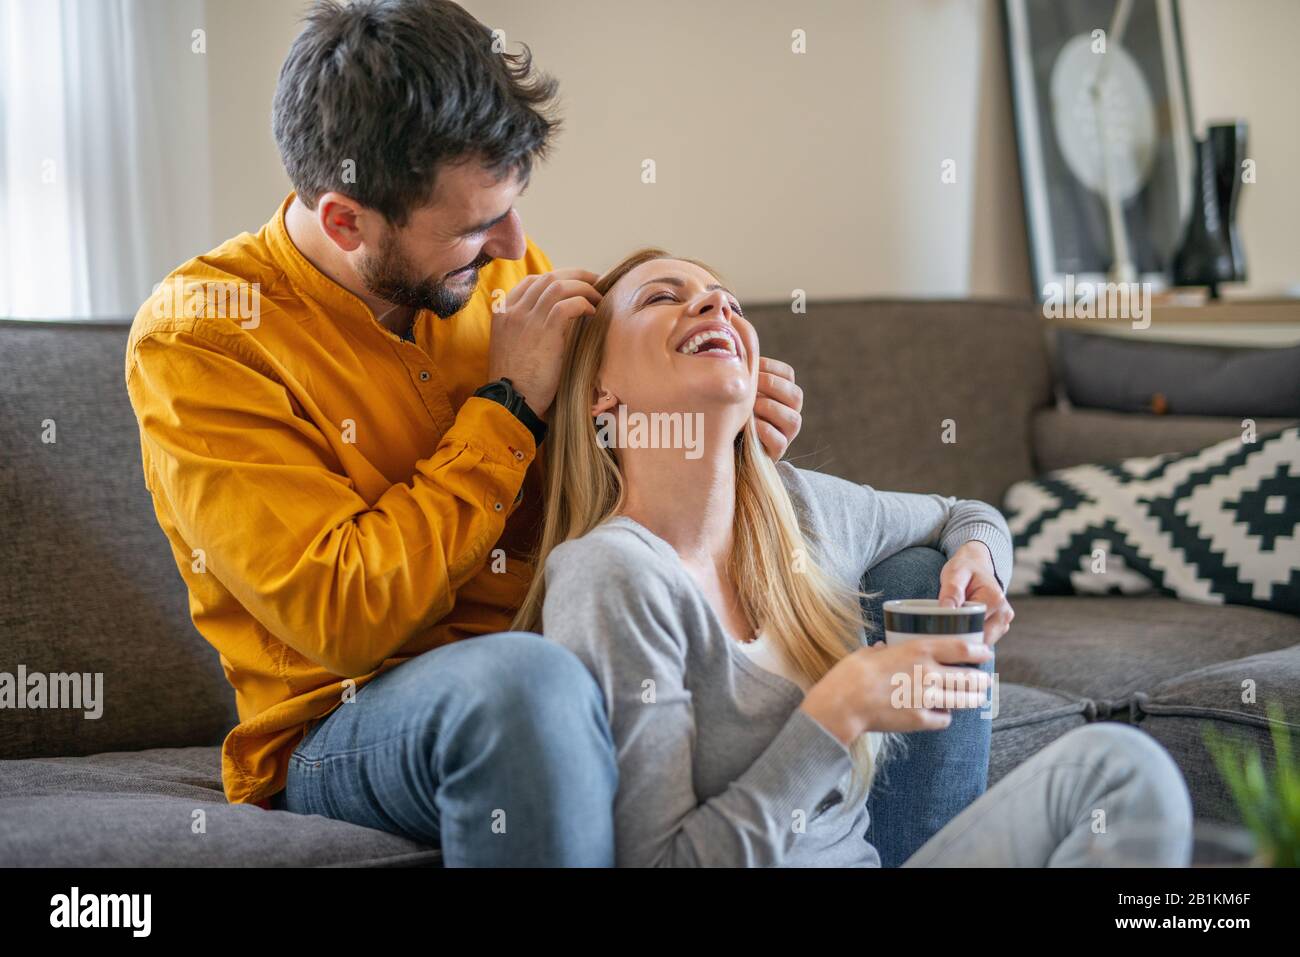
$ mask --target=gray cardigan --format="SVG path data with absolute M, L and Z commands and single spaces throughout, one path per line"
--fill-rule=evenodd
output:
M 618 515 L 584 536 L 555 547 L 546 562 L 545 636 L 575 652 L 602 687 L 617 752 L 619 783 L 615 804 L 616 864 L 624 866 L 879 866 L 879 856 L 864 837 L 869 817 L 864 807 L 845 806 L 852 764 L 847 747 L 798 707 L 805 694 L 796 684 L 756 664 L 729 638 L 672 547 L 635 521 Z M 868 568 L 911 545 L 935 545 L 947 554 L 970 539 L 988 544 L 999 581 L 1008 584 L 1012 561 L 1010 534 L 1000 512 L 983 503 L 933 495 L 884 492 L 781 462 L 778 468 L 825 571 L 856 589 Z

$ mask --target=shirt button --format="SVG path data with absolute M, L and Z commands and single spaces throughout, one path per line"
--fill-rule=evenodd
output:
M 517 460 L 521 461 L 525 456 L 522 450 L 514 450 L 514 456 Z
M 495 511 L 500 512 L 503 508 L 502 502 L 497 501 L 493 506 Z
M 419 377 L 421 381 L 428 381 L 430 377 L 430 373 L 426 370 L 421 370 L 419 373 Z

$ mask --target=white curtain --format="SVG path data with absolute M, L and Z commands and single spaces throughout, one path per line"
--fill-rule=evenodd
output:
M 0 317 L 40 319 L 112 318 L 132 315 L 160 279 L 176 265 L 205 250 L 211 222 L 207 63 L 202 0 L 0 0 Z

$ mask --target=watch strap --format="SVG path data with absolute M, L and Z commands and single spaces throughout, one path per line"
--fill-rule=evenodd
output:
M 547 432 L 547 425 L 533 411 L 527 404 L 523 395 L 515 389 L 511 380 L 503 377 L 486 384 L 475 391 L 474 395 L 484 397 L 500 403 L 527 427 L 534 438 L 536 445 L 540 446 Z

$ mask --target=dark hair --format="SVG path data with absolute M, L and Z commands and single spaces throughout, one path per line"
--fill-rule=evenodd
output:
M 554 78 L 532 71 L 532 53 L 525 44 L 521 55 L 492 51 L 493 32 L 451 0 L 320 0 L 312 8 L 281 69 L 273 104 L 272 127 L 283 163 L 299 197 L 312 209 L 323 192 L 338 191 L 383 214 L 392 225 L 403 226 L 412 210 L 430 201 L 441 164 L 475 158 L 494 175 L 529 177 L 534 158 L 542 158 L 560 121 L 548 112 L 558 84 Z M 348 159 L 355 176 L 344 177 Z

